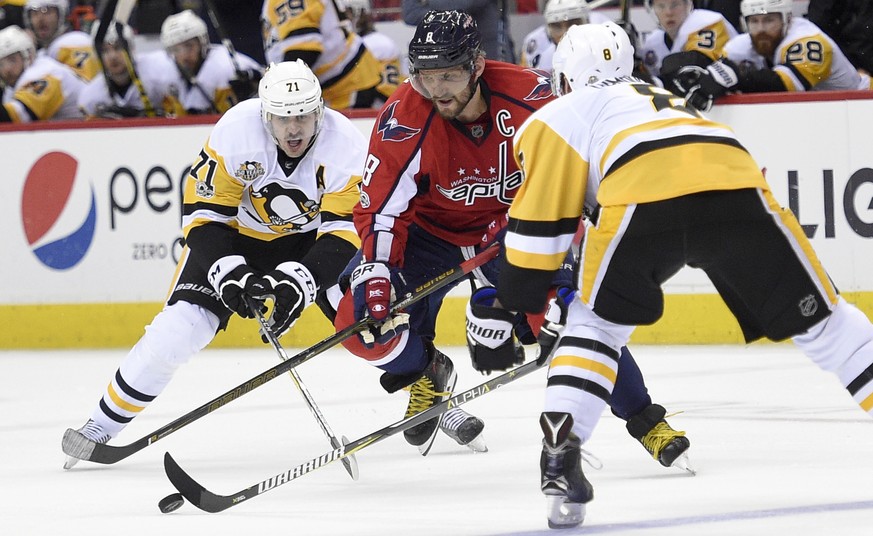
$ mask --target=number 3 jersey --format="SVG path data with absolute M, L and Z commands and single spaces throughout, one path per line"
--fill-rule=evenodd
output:
M 795 16 L 790 22 L 786 35 L 776 48 L 772 58 L 765 58 L 756 52 L 749 33 L 740 35 L 728 42 L 724 49 L 724 55 L 743 69 L 772 69 L 780 78 L 788 91 L 873 89 L 870 77 L 859 73 L 841 51 L 836 43 L 812 22 Z
M 505 214 L 522 181 L 522 177 L 512 157 L 512 135 L 530 115 L 553 98 L 546 73 L 499 62 L 487 61 L 479 83 L 489 108 L 476 121 L 467 124 L 443 119 L 435 110 L 431 102 L 415 91 L 409 83 L 404 83 L 383 107 L 371 133 L 369 152 L 363 174 L 360 206 L 355 209 L 355 224 L 361 237 L 364 257 L 368 260 L 380 260 L 402 267 L 408 226 L 413 222 L 431 234 L 458 246 L 471 246 L 479 243 L 489 224 Z
M 686 51 L 698 51 L 712 60 L 718 59 L 726 43 L 737 35 L 737 31 L 720 13 L 702 9 L 694 9 L 689 14 L 678 30 L 675 40 L 671 40 L 663 29 L 656 29 L 650 34 L 641 48 L 639 55 L 647 69 L 653 75 L 658 76 L 664 58 L 670 54 Z
M 363 135 L 344 115 L 330 109 L 325 109 L 320 132 L 313 146 L 298 161 L 279 157 L 278 148 L 262 123 L 259 99 L 249 99 L 233 107 L 219 120 L 191 168 L 185 185 L 183 203 L 183 226 L 186 237 L 192 228 L 216 222 L 237 230 L 240 234 L 260 240 L 269 241 L 292 234 L 316 232 L 319 237 L 330 234 L 347 241 L 357 248 L 359 243 L 352 221 L 352 210 L 358 199 L 358 187 L 366 149 L 366 141 Z M 204 253 L 217 258 L 228 252 L 217 251 Z

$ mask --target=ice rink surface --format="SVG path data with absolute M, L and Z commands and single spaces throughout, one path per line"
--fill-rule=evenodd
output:
M 541 436 L 537 421 L 543 401 L 544 369 L 464 406 L 484 420 L 488 453 L 474 454 L 441 434 L 425 459 L 398 434 L 357 453 L 361 479 L 353 483 L 339 462 L 328 465 L 218 514 L 207 514 L 188 504 L 170 515 L 160 514 L 156 502 L 173 491 L 161 464 L 166 450 L 203 486 L 218 494 L 231 494 L 332 450 L 288 375 L 274 380 L 113 466 L 81 462 L 71 471 L 62 471 L 61 435 L 67 427 L 78 427 L 87 419 L 125 351 L 0 352 L 0 533 L 7 535 L 163 535 L 222 534 L 475 536 L 482 535 L 596 534 L 653 536 L 720 535 L 873 535 L 873 425 L 832 375 L 821 372 L 791 345 L 632 347 L 655 399 L 677 414 L 669 423 L 688 432 L 696 477 L 659 466 L 625 431 L 623 422 L 606 413 L 587 448 L 604 464 L 601 470 L 585 469 L 596 490 L 583 527 L 573 531 L 548 530 L 538 468 Z M 402 418 L 407 394 L 386 395 L 378 385 L 378 372 L 340 350 L 327 352 L 297 369 L 336 434 L 356 439 Z M 266 347 L 246 350 L 206 350 L 181 369 L 166 391 L 111 444 L 129 444 L 279 362 L 273 349 Z M 448 349 L 459 371 L 459 388 L 471 387 L 484 378 L 470 368 L 465 348 Z

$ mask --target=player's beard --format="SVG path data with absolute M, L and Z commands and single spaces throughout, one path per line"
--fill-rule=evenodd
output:
M 431 99 L 434 108 L 443 119 L 450 120 L 456 119 L 463 111 L 470 102 L 474 95 L 477 87 L 478 79 L 474 79 L 474 75 L 465 89 L 451 98 L 452 104 L 448 106 L 439 106 L 438 101 L 447 100 L 434 98 Z
M 776 48 L 781 39 L 781 36 L 775 36 L 765 33 L 761 33 L 751 37 L 754 49 L 759 54 L 768 60 L 772 58 Z

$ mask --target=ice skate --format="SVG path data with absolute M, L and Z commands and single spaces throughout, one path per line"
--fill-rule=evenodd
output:
M 653 458 L 665 467 L 673 467 L 687 472 L 693 475 L 697 473 L 691 467 L 688 453 L 690 446 L 690 442 L 683 431 L 674 430 L 665 420 L 666 411 L 661 405 L 651 404 L 640 413 L 631 418 L 626 425 L 629 433 L 640 442 Z
M 482 433 L 484 426 L 483 421 L 459 408 L 453 408 L 444 414 L 440 426 L 441 430 L 460 445 L 466 446 L 475 452 L 488 452 Z
M 453 364 L 448 357 L 434 348 L 432 352 L 433 357 L 424 372 L 422 377 L 408 387 L 410 397 L 405 416 L 406 418 L 426 410 L 451 396 L 457 379 Z M 425 456 L 429 453 L 443 416 L 439 415 L 403 432 L 408 443 L 418 447 L 421 454 Z
M 69 429 L 65 432 L 62 441 L 62 450 L 67 455 L 63 467 L 65 470 L 69 470 L 77 464 L 79 460 L 88 459 L 93 451 L 94 445 L 98 443 L 103 444 L 108 442 L 111 436 L 103 431 L 102 427 L 92 420 L 90 418 L 84 425 L 77 430 Z
M 547 517 L 549 527 L 555 529 L 577 527 L 584 521 L 586 506 L 593 498 L 593 487 L 585 477 L 581 467 L 580 439 L 571 432 L 573 420 L 571 414 L 556 412 L 545 412 L 541 414 L 540 422 L 544 435 L 543 446 L 540 463 L 542 492 L 547 496 Z

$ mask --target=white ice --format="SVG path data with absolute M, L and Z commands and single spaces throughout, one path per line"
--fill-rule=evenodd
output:
M 288 376 L 274 380 L 113 466 L 81 462 L 71 471 L 62 471 L 61 436 L 67 427 L 78 427 L 86 420 L 122 357 L 123 351 L 0 352 L 0 535 L 190 535 L 194 534 L 379 535 L 514 535 L 561 534 L 658 535 L 873 535 L 873 425 L 832 375 L 820 371 L 791 345 L 632 347 L 655 399 L 675 413 L 669 423 L 688 432 L 696 477 L 661 467 L 626 433 L 622 422 L 606 412 L 587 448 L 603 462 L 602 470 L 585 469 L 596 490 L 581 529 L 550 532 L 545 521 L 546 502 L 539 490 L 540 414 L 545 374 L 542 370 L 464 406 L 484 420 L 489 453 L 474 454 L 441 435 L 425 459 L 398 434 L 359 452 L 360 480 L 353 483 L 339 462 L 328 465 L 218 514 L 207 514 L 187 503 L 173 514 L 160 514 L 156 503 L 174 490 L 164 474 L 162 459 L 166 450 L 199 482 L 216 493 L 231 494 L 331 450 L 327 441 Z M 354 440 L 402 418 L 407 394 L 386 395 L 378 385 L 378 372 L 338 349 L 321 355 L 297 369 L 335 433 Z M 277 355 L 267 346 L 253 350 L 206 350 L 181 369 L 166 391 L 112 443 L 130 443 L 277 363 Z M 471 387 L 484 378 L 470 368 L 465 348 L 448 349 L 460 372 L 459 388 Z

